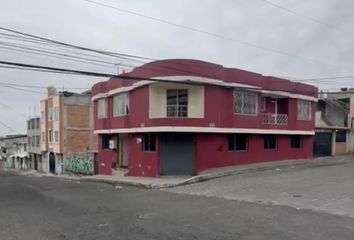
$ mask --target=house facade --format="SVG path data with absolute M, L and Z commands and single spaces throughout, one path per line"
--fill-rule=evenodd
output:
M 41 147 L 40 146 L 41 141 L 40 138 L 41 133 L 40 124 L 40 117 L 34 117 L 36 118 L 32 118 L 27 121 L 27 137 L 29 160 L 29 168 L 32 169 L 42 171 Z
M 18 134 L 16 135 L 8 135 L 0 138 L 0 146 L 1 158 L 6 160 L 5 165 L 5 167 L 11 168 L 24 169 L 29 169 L 29 163 L 27 143 L 27 135 L 25 134 Z
M 41 135 L 42 167 L 43 171 L 52 173 L 61 174 L 65 172 L 69 172 L 75 169 L 85 168 L 89 168 L 93 175 L 94 153 L 96 149 L 97 141 L 94 136 L 93 131 L 92 112 L 92 108 L 90 92 L 81 93 L 63 92 L 58 92 L 54 87 L 49 87 L 48 90 L 47 98 L 41 101 Z M 72 172 L 78 173 L 76 170 Z
M 316 130 L 314 148 L 314 156 L 325 156 L 349 154 L 353 154 L 354 150 L 354 89 L 343 88 L 339 91 L 324 93 L 320 94 L 319 100 L 317 104 L 316 119 Z
M 119 168 L 126 169 L 128 175 L 156 177 L 162 175 L 194 175 L 206 169 L 235 165 L 269 161 L 302 158 L 313 158 L 314 125 L 317 89 L 312 86 L 232 68 L 227 68 L 220 65 L 194 60 L 183 60 L 176 59 L 152 62 L 136 68 L 132 71 L 93 86 L 92 91 L 94 106 L 94 123 L 95 133 L 99 134 L 98 155 L 98 174 L 112 174 L 112 169 Z

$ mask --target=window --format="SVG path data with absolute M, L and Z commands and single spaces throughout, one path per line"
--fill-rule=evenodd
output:
M 129 112 L 129 99 L 128 94 L 124 93 L 123 94 L 115 95 L 113 98 L 113 117 L 122 116 L 127 115 Z
M 234 113 L 238 114 L 255 115 L 257 114 L 257 95 L 256 93 L 237 91 L 235 91 L 234 94 Z
M 266 97 L 262 97 L 262 106 L 261 110 L 262 112 L 266 111 Z
M 311 103 L 310 101 L 302 100 L 297 100 L 297 112 L 298 120 L 311 120 Z
M 36 147 L 39 147 L 40 145 L 40 136 L 36 136 Z
M 336 140 L 335 138 L 336 143 L 345 143 L 346 141 L 346 130 L 337 130 L 336 133 Z
M 264 149 L 276 149 L 277 147 L 277 141 L 276 136 L 271 135 L 268 135 L 264 136 Z
M 302 147 L 302 143 L 301 138 L 300 136 L 291 136 L 290 139 L 291 144 L 291 148 L 293 148 L 298 149 Z
M 29 131 L 30 127 L 30 120 L 28 120 L 27 123 L 27 128 Z
M 54 142 L 53 141 L 53 130 L 49 130 L 48 133 L 48 138 L 50 143 Z
M 42 132 L 42 138 L 41 136 L 42 142 L 45 142 L 45 132 Z
M 167 117 L 187 117 L 188 115 L 188 90 L 186 89 L 170 89 L 166 91 L 167 101 Z
M 111 136 L 109 135 L 102 135 L 102 149 L 108 149 L 110 148 L 110 144 Z
M 45 112 L 42 111 L 41 114 L 41 121 L 42 123 L 45 122 Z
M 56 107 L 54 108 L 53 109 L 53 114 L 52 112 L 53 118 L 52 116 L 53 121 L 58 121 L 59 119 L 59 109 L 60 108 Z
M 39 129 L 40 127 L 40 120 L 38 117 L 36 120 L 36 128 Z
M 35 136 L 32 136 L 32 142 L 31 146 L 34 147 L 36 146 L 36 140 Z M 30 147 L 30 144 L 29 145 Z
M 48 110 L 48 121 L 53 121 L 53 110 L 54 109 L 50 108 Z
M 243 151 L 247 150 L 247 135 L 243 134 L 232 134 L 228 135 L 228 150 L 231 151 Z
M 35 119 L 31 119 L 30 122 L 31 120 L 31 129 L 35 129 L 36 128 L 35 124 L 35 122 L 36 124 Z
M 142 146 L 143 144 L 143 151 L 152 152 L 156 150 L 156 138 L 154 134 L 145 134 L 143 137 Z
M 58 143 L 59 138 L 59 134 L 58 131 L 55 131 L 54 134 L 54 142 L 57 143 Z
M 28 143 L 30 147 L 31 145 L 31 137 L 28 137 Z
M 97 101 L 98 115 L 98 119 L 101 119 L 106 117 L 106 99 L 100 99 Z

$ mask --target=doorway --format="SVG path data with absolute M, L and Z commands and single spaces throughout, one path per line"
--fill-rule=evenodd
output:
M 56 169 L 55 168 L 55 156 L 53 152 L 50 152 L 49 155 L 49 172 L 54 174 Z

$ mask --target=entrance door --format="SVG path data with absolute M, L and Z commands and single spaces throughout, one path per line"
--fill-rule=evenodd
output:
M 331 156 L 332 148 L 332 133 L 326 132 L 316 132 L 315 136 L 314 147 L 314 156 L 316 157 L 327 156 Z
M 180 133 L 182 134 L 164 134 L 160 135 L 160 175 L 193 175 L 195 166 L 195 151 L 194 140 L 193 135 Z
M 118 139 L 118 151 L 119 167 L 123 168 L 127 168 L 128 166 L 128 135 L 126 134 L 119 134 Z
M 55 157 L 54 153 L 50 152 L 52 153 L 49 153 L 49 169 L 50 173 L 55 173 Z

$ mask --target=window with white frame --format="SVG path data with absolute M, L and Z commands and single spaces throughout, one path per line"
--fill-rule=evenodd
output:
M 310 101 L 302 100 L 298 99 L 297 102 L 297 119 L 300 120 L 311 120 L 311 103 Z
M 255 93 L 248 92 L 236 90 L 234 92 L 234 113 L 239 114 L 252 115 L 256 115 L 257 113 L 257 94 Z
M 49 108 L 48 111 L 48 121 L 53 121 L 53 108 Z
M 167 105 L 167 110 L 166 108 L 167 117 L 187 117 L 188 115 L 188 89 L 169 89 L 166 91 L 167 101 L 166 99 Z
M 123 93 L 121 94 L 115 95 L 113 98 L 113 117 L 123 116 L 128 115 L 129 111 L 129 96 L 127 93 Z
M 97 102 L 98 115 L 98 119 L 101 119 L 106 117 L 106 99 L 104 98 L 100 99 Z
M 54 121 L 58 121 L 59 117 L 59 108 L 58 107 L 54 107 L 53 110 L 53 114 L 52 112 L 53 118 L 52 116 L 53 120 Z

